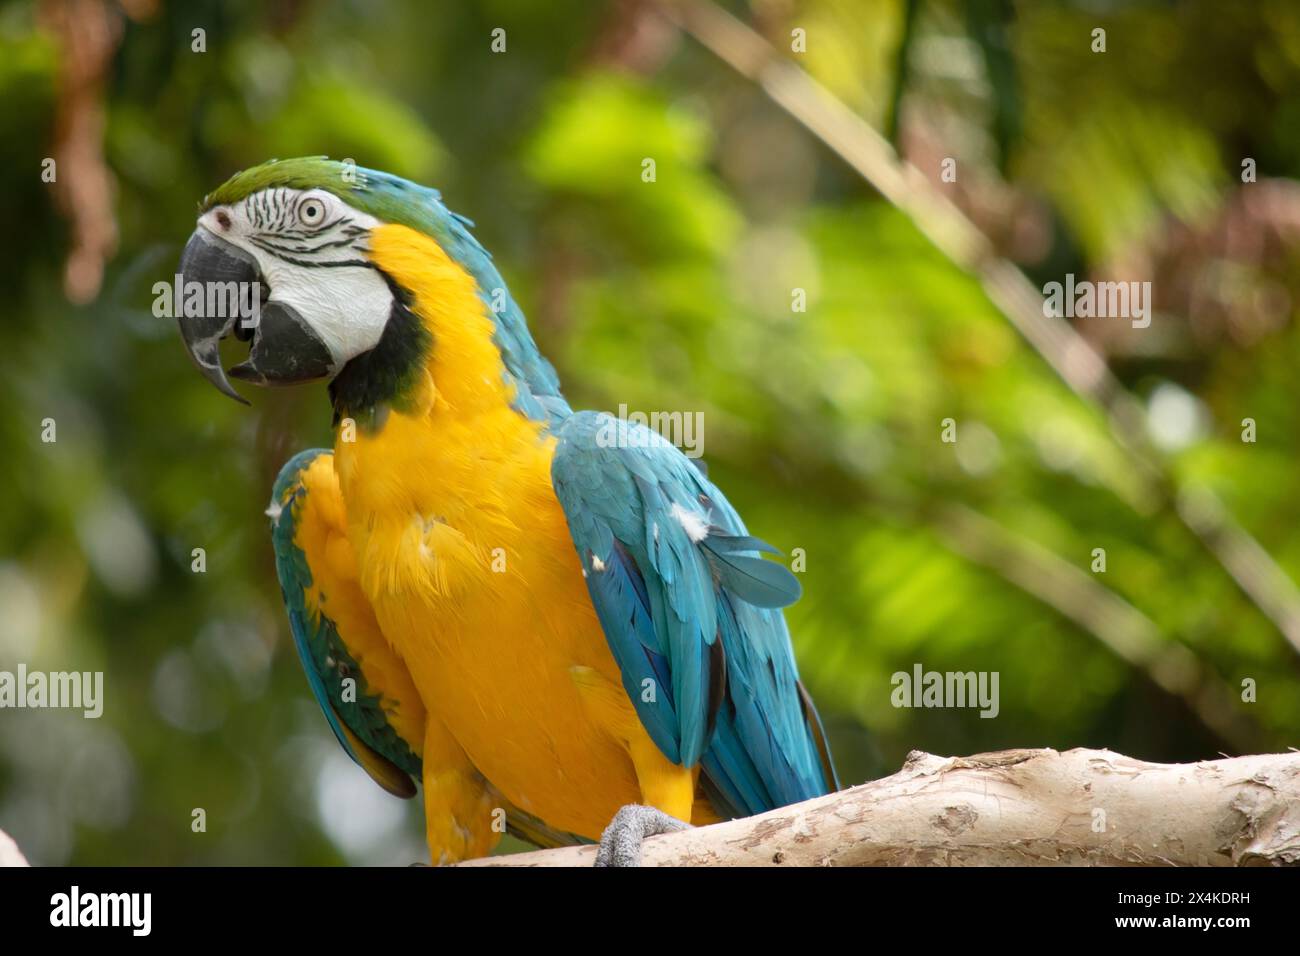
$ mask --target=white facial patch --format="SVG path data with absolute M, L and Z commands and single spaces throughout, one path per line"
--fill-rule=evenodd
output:
M 197 224 L 255 257 L 270 292 L 270 300 L 292 307 L 308 324 L 333 355 L 335 373 L 352 358 L 374 348 L 379 342 L 392 309 L 393 295 L 381 273 L 366 262 L 369 230 L 380 224 L 379 219 L 357 210 L 327 191 L 274 188 L 257 192 L 232 205 L 215 207 L 202 215 Z

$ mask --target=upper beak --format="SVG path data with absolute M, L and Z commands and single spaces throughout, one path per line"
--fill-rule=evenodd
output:
M 186 347 L 203 375 L 223 393 L 245 404 L 249 403 L 233 389 L 221 364 L 218 342 L 232 332 L 242 340 L 253 339 L 248 359 L 228 370 L 231 376 L 260 385 L 290 385 L 329 377 L 336 370 L 333 354 L 302 315 L 286 303 L 269 301 L 269 293 L 254 257 L 200 225 L 187 243 L 181 257 L 180 272 L 184 285 L 179 326 Z M 190 283 L 198 283 L 205 292 L 196 308 L 189 308 Z M 238 295 L 207 294 L 211 289 L 221 292 L 237 282 Z
M 241 318 L 236 314 L 223 314 L 238 311 L 224 308 L 210 310 L 216 314 L 208 314 L 208 305 L 214 299 L 206 294 L 212 283 L 239 283 L 238 289 L 246 289 L 260 280 L 260 271 L 252 256 L 200 226 L 194 232 L 182 252 L 179 269 L 183 284 L 180 299 L 183 304 L 187 302 L 186 290 L 197 282 L 205 292 L 197 308 L 183 307 L 178 317 L 180 332 L 187 350 L 203 375 L 223 393 L 244 404 L 249 404 L 231 385 L 221 365 L 219 343 Z

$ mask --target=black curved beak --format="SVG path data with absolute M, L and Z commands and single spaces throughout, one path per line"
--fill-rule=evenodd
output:
M 221 392 L 244 404 L 249 404 L 231 385 L 221 363 L 219 342 L 229 334 L 253 343 L 247 360 L 229 369 L 230 376 L 259 385 L 291 385 L 330 377 L 336 364 L 328 348 L 296 310 L 282 303 L 269 301 L 270 291 L 253 256 L 200 226 L 189 239 L 182 253 L 179 270 L 183 286 L 180 297 L 179 327 L 185 347 L 203 375 Z
M 180 333 L 187 350 L 202 374 L 223 393 L 244 404 L 249 404 L 230 384 L 221 365 L 219 343 L 241 319 L 236 310 L 229 309 L 225 296 L 219 304 L 216 295 L 208 296 L 208 291 L 226 291 L 226 283 L 236 283 L 235 289 L 250 289 L 260 281 L 260 271 L 253 257 L 201 227 L 192 234 L 181 255 L 178 273 L 183 284 L 178 296 L 182 305 L 178 318 Z M 190 295 L 197 287 L 199 295 Z

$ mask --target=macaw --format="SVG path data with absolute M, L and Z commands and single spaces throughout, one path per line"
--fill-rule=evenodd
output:
M 224 393 L 243 402 L 224 372 L 217 344 L 232 333 L 250 352 L 228 375 L 256 385 L 279 386 L 326 380 L 336 429 L 334 447 L 300 452 L 278 474 L 267 514 L 291 632 L 313 692 L 341 746 L 385 790 L 407 798 L 423 783 L 429 853 L 437 864 L 488 854 L 506 828 L 541 846 L 599 839 L 598 863 L 636 865 L 645 835 L 781 807 L 839 787 L 821 722 L 797 672 L 782 608 L 800 595 L 791 571 L 760 556 L 775 549 L 753 536 L 703 469 L 651 429 L 605 414 L 572 411 L 487 251 L 434 191 L 386 173 L 315 157 L 268 162 L 238 173 L 206 197 L 179 266 L 186 287 L 253 289 L 247 314 L 190 299 L 178 319 L 183 342 L 204 376 Z

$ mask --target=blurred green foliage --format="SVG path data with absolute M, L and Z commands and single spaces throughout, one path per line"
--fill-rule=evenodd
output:
M 958 158 L 959 182 L 940 186 L 1038 284 L 1073 274 L 1153 280 L 1157 318 L 1142 331 L 1121 320 L 1075 320 L 1142 405 L 1157 456 L 1154 476 L 1115 438 L 1106 415 L 1059 380 L 984 295 L 898 212 L 753 86 L 639 4 L 356 2 L 132 4 L 97 92 L 118 242 L 93 302 L 71 305 L 63 277 L 79 214 L 39 174 L 66 121 L 69 90 L 63 47 L 44 14 L 53 3 L 16 2 L 0 10 L 0 220 L 7 225 L 0 262 L 0 668 L 104 670 L 105 714 L 99 721 L 60 711 L 0 711 L 0 823 L 37 863 L 403 863 L 423 856 L 419 807 L 384 796 L 337 750 L 309 694 L 286 631 L 262 512 L 277 468 L 296 449 L 329 442 L 329 411 L 320 388 L 252 395 L 253 412 L 222 398 L 194 373 L 169 322 L 151 316 L 152 283 L 170 278 L 200 197 L 234 171 L 272 156 L 328 154 L 439 186 L 451 207 L 475 219 L 578 408 L 702 411 L 710 470 L 758 535 L 807 555 L 803 600 L 788 612 L 801 669 L 827 720 L 846 783 L 893 770 L 911 748 L 953 754 L 1020 746 L 1105 746 L 1141 758 L 1176 761 L 1296 745 L 1300 716 L 1297 652 L 1178 515 L 1178 488 L 1209 487 L 1290 580 L 1300 579 L 1300 406 L 1297 402 L 1300 184 L 1300 10 L 1290 3 L 919 3 L 903 52 L 904 2 L 773 0 L 731 8 L 785 50 L 796 26 L 808 36 L 797 63 L 880 130 L 891 126 L 900 150 L 937 184 L 941 158 Z M 1000 672 L 1000 715 L 891 707 L 891 674 L 913 667 Z M 957 444 L 939 441 L 944 418 L 958 422 Z M 1258 162 L 1258 183 L 1240 181 L 1244 157 Z M 1257 421 L 1258 442 L 1241 442 L 1241 419 Z M 507 52 L 490 52 L 493 28 L 506 29 Z M 1106 573 L 1092 572 L 1093 548 L 1106 548 Z M 1091 51 L 1094 28 L 1107 30 L 1107 52 Z M 193 809 L 206 810 L 207 832 L 191 832 Z M 806 290 L 807 312 L 792 311 L 793 289 Z M 43 420 L 55 419 L 57 442 L 41 441 Z M 206 52 L 192 52 L 193 29 L 206 30 Z M 207 572 L 192 572 L 192 549 L 202 547 Z M 656 160 L 655 182 L 642 181 L 642 159 Z

